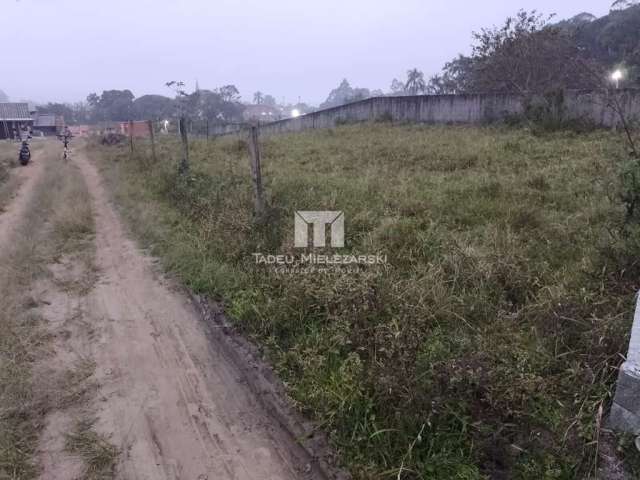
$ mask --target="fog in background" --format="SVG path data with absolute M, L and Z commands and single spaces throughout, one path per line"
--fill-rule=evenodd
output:
M 459 53 L 469 53 L 472 31 L 498 24 L 521 8 L 557 14 L 560 20 L 586 11 L 600 17 L 608 13 L 612 0 L 531 0 L 516 2 L 505 0 L 466 1 L 404 0 L 395 1 L 345 0 L 302 1 L 298 0 L 181 0 L 111 0 L 107 2 L 80 0 L 0 0 L 1 32 L 3 48 L 0 87 L 12 100 L 57 101 L 73 102 L 85 99 L 88 93 L 111 89 L 130 89 L 137 96 L 150 93 L 173 95 L 164 85 L 168 80 L 184 80 L 191 91 L 197 79 L 201 88 L 213 88 L 226 84 L 235 84 L 246 101 L 258 90 L 281 99 L 319 104 L 344 77 L 354 86 L 388 90 L 393 77 L 405 78 L 407 68 L 418 67 L 427 77 L 439 71 L 444 63 Z

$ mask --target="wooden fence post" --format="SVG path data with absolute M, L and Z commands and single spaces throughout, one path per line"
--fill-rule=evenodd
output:
M 129 131 L 130 151 L 131 155 L 133 155 L 134 151 L 133 129 L 133 122 L 131 119 L 128 124 Z
M 152 158 L 154 163 L 158 162 L 157 161 L 156 153 L 155 140 L 154 126 L 152 121 L 150 119 L 148 122 L 148 126 L 150 135 L 152 154 Z
M 260 219 L 264 216 L 265 206 L 264 195 L 261 172 L 261 153 L 259 143 L 259 131 L 257 125 L 251 125 L 249 133 L 248 145 L 250 154 L 250 165 L 255 198 L 255 216 Z
M 183 155 L 180 163 L 179 170 L 182 173 L 186 173 L 189 169 L 189 152 L 186 121 L 184 117 L 181 117 L 179 121 L 179 126 L 181 138 L 183 149 Z

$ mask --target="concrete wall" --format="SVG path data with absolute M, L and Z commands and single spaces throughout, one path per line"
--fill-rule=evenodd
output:
M 608 93 L 601 91 L 570 91 L 566 93 L 564 101 L 565 115 L 569 118 L 589 120 L 600 126 L 611 127 L 617 125 L 620 121 L 619 117 L 610 106 L 612 100 L 616 100 L 628 119 L 640 119 L 640 89 L 627 89 Z
M 473 95 L 435 95 L 388 97 L 376 97 L 345 105 L 315 112 L 296 118 L 287 119 L 261 125 L 261 132 L 266 135 L 300 131 L 319 128 L 331 128 L 343 122 L 356 122 L 373 121 L 386 118 L 395 122 L 406 122 L 444 124 L 452 123 L 477 124 L 501 121 L 509 117 L 518 116 L 524 113 L 522 98 L 518 95 L 500 94 L 477 94 Z M 588 119 L 602 126 L 612 126 L 618 122 L 608 103 L 607 94 L 601 91 L 567 91 L 564 97 L 563 113 L 565 117 L 575 119 Z M 640 117 L 640 90 L 621 90 L 616 95 L 628 114 Z M 211 135 L 224 135 L 238 132 L 242 127 L 238 125 L 224 125 L 212 127 Z
M 626 360 L 621 367 L 619 373 L 614 400 L 609 419 L 609 425 L 616 430 L 630 433 L 636 435 L 640 435 L 640 297 L 639 295 L 633 324 L 628 354 Z

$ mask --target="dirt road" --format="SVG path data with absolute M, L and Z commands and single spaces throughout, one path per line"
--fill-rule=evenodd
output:
M 5 245 L 9 240 L 20 220 L 23 216 L 33 192 L 35 186 L 43 171 L 42 154 L 42 150 L 33 153 L 33 161 L 26 166 L 16 169 L 14 175 L 18 177 L 18 182 L 22 185 L 14 199 L 8 204 L 6 209 L 0 216 L 0 248 Z
M 150 261 L 141 254 L 127 237 L 102 185 L 95 167 L 82 155 L 76 160 L 92 193 L 96 222 L 97 266 L 101 278 L 87 299 L 93 322 L 99 326 L 99 334 L 92 349 L 97 368 L 95 376 L 101 387 L 98 429 L 113 434 L 113 440 L 123 451 L 120 473 L 124 479 L 247 479 L 266 480 L 303 478 L 306 466 L 295 455 L 297 448 L 285 441 L 286 437 L 261 409 L 244 383 L 242 375 L 220 355 L 210 349 L 198 315 L 188 300 L 154 275 Z
M 50 269 L 54 280 L 34 286 L 34 297 L 42 299 L 39 311 L 48 324 L 54 343 L 55 356 L 48 360 L 46 377 L 79 364 L 92 366 L 87 371 L 94 389 L 84 388 L 79 398 L 87 398 L 82 406 L 48 413 L 39 448 L 41 478 L 66 480 L 83 476 L 81 461 L 69 454 L 66 439 L 76 411 L 95 420 L 92 427 L 120 451 L 113 478 L 147 480 L 215 480 L 232 479 L 273 480 L 326 478 L 313 464 L 311 457 L 279 422 L 265 411 L 243 371 L 209 341 L 203 319 L 186 294 L 157 272 L 151 259 L 144 255 L 127 236 L 96 168 L 79 149 L 71 160 L 89 189 L 95 224 L 95 250 L 92 254 L 93 267 L 87 268 L 71 255 L 64 255 Z M 19 193 L 4 214 L 0 215 L 0 246 L 7 239 L 29 201 L 42 170 L 36 159 L 34 164 L 19 173 L 26 176 Z

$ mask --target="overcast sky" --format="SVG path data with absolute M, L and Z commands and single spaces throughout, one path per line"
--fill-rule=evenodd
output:
M 416 67 L 431 75 L 456 54 L 469 52 L 472 31 L 499 23 L 520 8 L 533 9 L 567 18 L 585 11 L 601 16 L 608 12 L 612 0 L 487 0 L 481 1 L 419 0 L 156 0 L 0 0 L 2 52 L 0 86 L 13 100 L 74 101 L 85 99 L 88 93 L 111 89 L 131 89 L 137 97 L 147 93 L 171 94 L 164 82 L 181 79 L 192 89 L 197 78 L 202 89 L 234 83 L 247 101 L 256 89 L 290 101 L 303 100 L 317 105 L 345 77 L 355 86 L 387 90 L 394 77 L 404 77 L 407 69 Z

